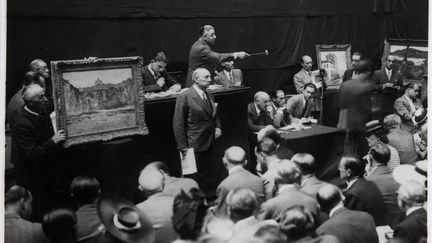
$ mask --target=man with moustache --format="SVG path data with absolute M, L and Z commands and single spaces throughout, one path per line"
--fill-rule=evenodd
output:
M 239 52 L 229 53 L 218 53 L 211 50 L 211 46 L 215 45 L 216 37 L 215 30 L 213 26 L 209 25 L 204 25 L 199 28 L 199 38 L 192 46 L 190 50 L 189 57 L 189 65 L 187 78 L 186 83 L 186 87 L 191 87 L 194 83 L 192 77 L 193 72 L 198 68 L 202 68 L 207 69 L 210 73 L 212 81 L 215 74 L 215 65 L 220 63 L 226 60 L 242 59 L 249 56 L 249 54 L 243 51 Z

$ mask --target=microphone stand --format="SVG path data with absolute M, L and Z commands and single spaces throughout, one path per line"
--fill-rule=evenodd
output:
M 319 124 L 322 125 L 322 120 L 324 107 L 323 106 L 324 90 L 326 87 L 326 86 L 325 82 L 324 77 L 326 73 L 326 71 L 325 70 L 320 68 L 319 71 L 319 76 L 321 80 L 321 84 L 320 99 L 320 109 Z

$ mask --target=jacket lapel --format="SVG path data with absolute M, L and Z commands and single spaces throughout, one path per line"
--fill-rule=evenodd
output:
M 194 91 L 192 91 L 194 95 L 192 97 L 193 100 L 198 104 L 207 112 L 209 116 L 213 117 L 210 105 L 205 103 L 199 95 L 197 91 L 196 91 L 194 87 L 189 88 L 193 90 Z M 211 101 L 211 99 L 208 95 L 206 91 L 207 98 Z

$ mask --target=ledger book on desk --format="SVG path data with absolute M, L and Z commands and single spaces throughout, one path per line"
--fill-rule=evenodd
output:
M 192 174 L 197 172 L 197 169 L 195 157 L 194 150 L 193 148 L 189 148 L 185 156 L 184 157 L 180 151 L 180 157 L 182 169 L 182 175 L 187 175 Z

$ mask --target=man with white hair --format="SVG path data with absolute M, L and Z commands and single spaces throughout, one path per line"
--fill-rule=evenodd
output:
M 164 183 L 164 176 L 160 171 L 153 167 L 147 167 L 141 171 L 138 181 L 140 190 L 144 193 L 147 198 L 148 199 L 138 204 L 137 203 L 137 208 L 144 212 L 150 219 L 153 225 L 156 235 L 154 242 L 167 243 L 175 240 L 179 237 L 173 227 L 171 219 L 173 215 L 173 204 L 174 198 L 169 195 L 163 193 Z
M 415 144 L 413 135 L 405 130 L 401 129 L 401 119 L 399 115 L 395 114 L 390 114 L 384 118 L 383 123 L 384 126 L 388 132 L 387 137 L 389 142 L 388 144 L 394 147 L 398 151 L 400 159 L 400 164 L 414 164 L 417 158 L 417 154 L 415 148 Z
M 204 25 L 199 28 L 199 38 L 191 47 L 189 55 L 189 65 L 187 78 L 186 83 L 186 87 L 190 87 L 195 83 L 192 77 L 194 71 L 199 68 L 203 68 L 208 70 L 211 75 L 211 79 L 212 81 L 215 74 L 215 65 L 219 64 L 223 61 L 227 60 L 242 59 L 249 56 L 249 54 L 243 51 L 239 52 L 229 53 L 218 53 L 211 50 L 211 46 L 215 44 L 216 38 L 215 30 L 213 26 L 209 25 Z
M 240 188 L 244 188 L 249 189 L 255 193 L 257 198 L 262 202 L 265 200 L 264 185 L 264 179 L 257 176 L 246 170 L 243 166 L 247 163 L 246 156 L 246 152 L 241 148 L 237 146 L 232 146 L 226 150 L 223 159 L 223 163 L 228 172 L 228 177 L 223 180 L 219 185 L 217 189 L 218 199 L 219 202 L 222 202 L 228 192 L 235 189 Z
M 36 204 L 39 198 L 37 192 L 39 189 L 48 190 L 56 186 L 55 179 L 52 177 L 57 175 L 56 168 L 56 151 L 59 143 L 65 139 L 65 133 L 62 129 L 54 133 L 50 117 L 45 111 L 47 100 L 44 89 L 37 84 L 31 84 L 26 89 L 23 95 L 25 105 L 18 114 L 14 122 L 12 130 L 12 138 L 11 159 L 14 163 L 14 169 L 16 174 L 17 184 L 26 187 L 31 191 L 35 198 Z M 35 204 L 35 212 L 38 213 L 38 206 Z
M 197 173 L 190 176 L 197 181 L 201 189 L 205 192 L 208 197 L 214 197 L 216 185 L 220 182 L 223 171 L 222 166 L 213 159 L 215 140 L 221 136 L 222 132 L 219 118 L 217 114 L 217 108 L 213 96 L 206 91 L 211 81 L 210 73 L 207 69 L 199 68 L 193 72 L 193 78 L 194 82 L 193 86 L 186 91 L 182 93 L 177 97 L 173 122 L 173 130 L 177 145 L 177 147 L 184 156 L 189 149 L 193 149 L 196 161 L 197 169 Z
M 254 95 L 254 101 L 248 104 L 248 109 L 247 107 L 248 115 L 248 127 L 250 132 L 257 132 L 263 128 L 268 125 L 275 125 L 272 118 L 270 113 L 267 109 L 267 105 L 269 107 L 270 97 L 266 92 L 260 91 Z
M 423 238 L 427 239 L 427 213 L 424 206 L 426 199 L 425 189 L 423 185 L 415 181 L 411 180 L 403 183 L 400 187 L 398 191 L 398 202 L 399 206 L 402 210 L 406 212 L 406 217 L 404 220 L 394 227 L 394 238 L 400 239 L 404 242 L 409 243 L 418 243 Z

